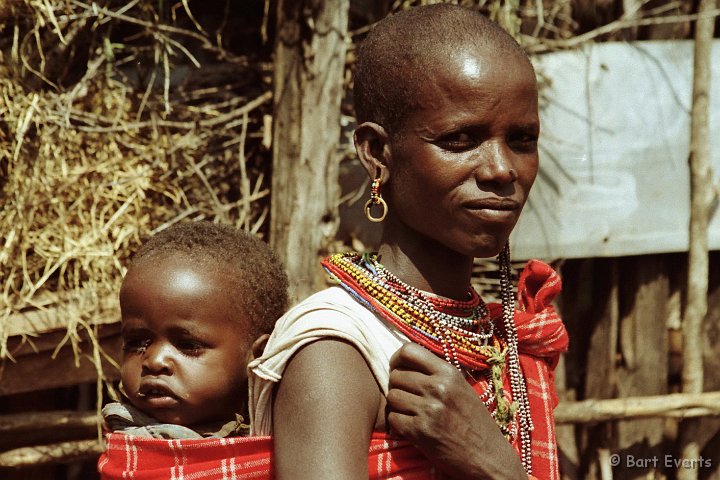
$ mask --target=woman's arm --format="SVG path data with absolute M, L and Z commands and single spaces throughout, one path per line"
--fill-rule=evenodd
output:
M 380 391 L 370 369 L 361 355 L 353 346 L 340 340 L 326 339 L 309 344 L 295 354 L 286 368 L 275 395 L 273 409 L 274 460 L 277 480 L 315 479 L 320 480 L 368 480 L 368 451 L 371 433 L 375 424 L 380 401 Z
M 457 369 L 417 344 L 407 343 L 391 359 L 390 383 L 387 397 L 388 411 L 388 421 L 391 431 L 409 440 L 428 457 L 435 466 L 454 479 L 472 480 L 528 479 L 520 460 L 509 442 L 505 439 L 486 408 L 470 385 L 465 380 Z

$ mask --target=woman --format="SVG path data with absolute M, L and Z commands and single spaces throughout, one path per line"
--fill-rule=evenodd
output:
M 504 31 L 477 12 L 447 3 L 406 10 L 377 24 L 357 53 L 354 96 L 358 125 L 354 139 L 359 158 L 373 180 L 372 193 L 365 210 L 370 220 L 383 222 L 383 234 L 377 255 L 335 255 L 325 260 L 324 267 L 341 284 L 306 299 L 280 320 L 262 357 L 251 364 L 251 417 L 254 434 L 274 435 L 277 479 L 368 479 L 368 448 L 371 439 L 384 432 L 410 440 L 446 478 L 525 478 L 533 472 L 538 478 L 557 478 L 557 460 L 552 429 L 552 369 L 560 351 L 567 347 L 567 334 L 548 303 L 559 287 L 555 272 L 538 262 L 521 279 L 523 302 L 532 312 L 514 315 L 507 244 L 537 174 L 539 124 L 536 79 L 531 63 L 516 42 Z M 496 256 L 501 264 L 503 304 L 486 306 L 470 286 L 473 259 Z M 531 356 L 521 354 L 517 336 L 522 315 L 536 343 Z M 541 310 L 542 322 L 532 321 Z

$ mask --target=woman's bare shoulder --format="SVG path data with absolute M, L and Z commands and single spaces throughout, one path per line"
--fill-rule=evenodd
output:
M 367 455 L 370 437 L 377 420 L 381 396 L 379 388 L 370 369 L 358 350 L 350 344 L 339 339 L 327 338 L 308 344 L 298 351 L 290 361 L 276 392 L 273 407 L 273 427 L 275 439 L 275 461 L 278 480 L 302 477 L 310 472 L 317 479 L 329 478 L 368 479 Z

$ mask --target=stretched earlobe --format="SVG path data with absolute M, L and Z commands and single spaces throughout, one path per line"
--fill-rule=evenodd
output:
M 364 122 L 355 128 L 354 137 L 355 147 L 360 161 L 371 179 L 379 178 L 384 184 L 391 178 L 388 166 L 388 152 L 387 148 L 388 140 L 388 135 L 382 126 L 373 122 Z
M 378 223 L 384 220 L 388 212 L 388 208 L 387 204 L 381 195 L 380 189 L 382 181 L 380 176 L 378 173 L 373 180 L 371 186 L 371 190 L 370 199 L 365 203 L 364 210 L 366 216 L 371 222 Z M 373 216 L 372 209 L 373 205 L 379 205 L 382 209 L 380 216 Z

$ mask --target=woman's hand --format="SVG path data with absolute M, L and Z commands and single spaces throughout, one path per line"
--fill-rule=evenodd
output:
M 488 411 L 472 388 L 457 369 L 419 345 L 409 342 L 399 349 L 391 359 L 389 391 L 387 397 L 387 418 L 391 431 L 414 443 L 436 467 L 451 478 L 464 479 L 528 479 L 520 460 L 512 447 L 502 434 Z

